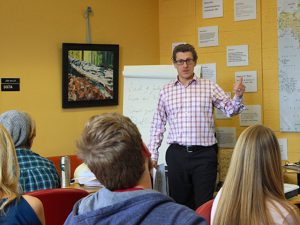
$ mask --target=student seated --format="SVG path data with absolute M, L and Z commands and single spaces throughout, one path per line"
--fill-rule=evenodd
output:
M 272 130 L 262 125 L 256 125 L 249 127 L 243 131 L 238 140 L 234 149 L 230 165 L 223 187 L 218 193 L 213 203 L 211 214 L 211 224 L 216 225 L 256 225 L 285 224 L 300 225 L 299 211 L 285 199 L 283 185 L 283 177 L 281 163 L 281 155 L 278 141 Z
M 53 163 L 49 160 L 33 152 L 31 149 L 32 144 L 36 134 L 36 129 L 35 124 L 31 117 L 27 113 L 14 110 L 10 110 L 0 115 L 0 123 L 7 129 L 11 136 L 13 140 L 16 150 L 19 165 L 20 169 L 20 183 L 24 192 L 29 192 L 42 189 L 56 188 L 60 187 L 60 179 L 58 175 L 55 167 Z
M 0 180 L 0 224 L 30 225 L 34 225 L 45 224 L 44 213 L 42 202 L 37 198 L 31 196 L 25 195 L 20 195 L 18 188 L 19 180 L 19 166 L 18 166 L 16 154 L 13 142 L 9 134 L 1 124 L 0 126 L 0 167 L 1 171 Z
M 86 197 L 77 202 L 64 225 L 73 224 L 90 224 L 139 225 L 156 224 L 163 225 L 173 225 L 206 224 L 203 218 L 199 217 L 194 211 L 182 205 L 176 203 L 168 197 L 158 192 L 151 190 L 151 182 L 148 164 L 149 164 L 150 153 L 142 141 L 141 136 L 135 124 L 128 118 L 115 113 L 93 116 L 86 125 L 80 139 L 77 144 L 78 150 L 78 155 L 87 165 L 104 187 L 97 192 Z

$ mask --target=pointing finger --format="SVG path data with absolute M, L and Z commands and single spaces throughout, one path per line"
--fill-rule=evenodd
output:
M 240 82 L 238 83 L 243 84 L 243 76 L 240 77 Z

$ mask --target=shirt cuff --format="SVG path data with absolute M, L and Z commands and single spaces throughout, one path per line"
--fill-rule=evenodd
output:
M 235 95 L 233 99 L 235 102 L 241 103 L 243 99 L 243 96 L 239 97 Z

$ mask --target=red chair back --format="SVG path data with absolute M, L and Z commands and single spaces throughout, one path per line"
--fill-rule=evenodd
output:
M 212 199 L 198 207 L 196 210 L 196 213 L 202 217 L 207 221 L 208 225 L 210 225 L 210 218 L 211 212 L 213 201 L 213 199 Z
M 43 204 L 44 208 L 45 216 L 45 220 L 47 225 L 63 225 L 68 216 L 72 210 L 75 203 L 80 199 L 90 194 L 85 190 L 70 188 L 58 188 L 56 189 L 51 189 L 41 190 L 25 193 L 28 195 L 34 196 L 41 200 Z
M 74 172 L 77 167 L 78 166 L 82 163 L 82 159 L 81 161 L 76 155 L 68 155 L 70 158 L 70 163 L 71 169 L 70 167 L 71 171 L 70 169 L 71 174 L 71 178 L 73 178 Z M 46 157 L 53 162 L 57 170 L 58 174 L 60 174 L 60 160 L 61 156 L 53 156 L 49 157 Z

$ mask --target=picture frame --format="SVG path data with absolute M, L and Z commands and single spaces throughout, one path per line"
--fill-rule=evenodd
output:
M 68 43 L 62 43 L 62 107 L 65 108 L 88 107 L 118 105 L 118 95 L 119 65 L 119 45 L 113 44 L 90 44 Z

